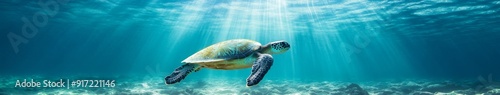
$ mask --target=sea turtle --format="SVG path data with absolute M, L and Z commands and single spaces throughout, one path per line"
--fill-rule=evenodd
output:
M 291 46 L 285 41 L 279 41 L 271 42 L 263 46 L 258 42 L 252 40 L 244 39 L 235 39 L 217 43 L 207 47 L 201 50 L 190 56 L 181 62 L 183 65 L 177 68 L 169 75 L 165 77 L 165 84 L 173 84 L 179 82 L 183 79 L 190 73 L 194 70 L 196 72 L 202 68 L 206 68 L 226 70 L 230 70 L 248 68 L 252 67 L 251 73 L 247 80 L 247 86 L 252 86 L 258 84 L 263 78 L 273 64 L 273 58 L 270 54 L 280 54 L 286 52 Z

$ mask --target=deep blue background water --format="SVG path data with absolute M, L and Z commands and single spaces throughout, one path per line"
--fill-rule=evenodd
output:
M 7 0 L 0 2 L 0 34 L 0 74 L 7 75 L 87 76 L 129 75 L 138 77 L 149 76 L 161 78 L 171 73 L 185 58 L 211 44 L 230 39 L 251 39 L 265 44 L 272 41 L 285 40 L 291 44 L 291 49 L 284 54 L 274 55 L 275 63 L 265 79 L 341 80 L 346 81 L 362 81 L 399 78 L 404 79 L 414 78 L 431 79 L 475 79 L 479 76 L 491 74 L 495 77 L 499 76 L 500 58 L 500 1 L 488 0 L 461 0 L 388 1 L 316 0 L 312 1 L 256 0 L 223 0 L 219 1 L 203 0 L 140 0 L 73 0 L 66 3 L 57 3 L 59 9 L 54 16 L 47 16 L 47 25 L 38 28 L 38 33 L 31 38 L 26 38 L 22 33 L 24 16 L 33 23 L 33 15 L 44 10 L 36 1 Z M 229 71 L 204 69 L 190 75 L 187 79 L 239 78 L 244 79 L 249 75 L 250 69 Z M 22 36 L 30 42 L 18 45 L 19 52 L 15 52 L 7 36 L 10 32 Z

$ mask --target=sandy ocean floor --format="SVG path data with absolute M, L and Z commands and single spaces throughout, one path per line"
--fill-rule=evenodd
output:
M 16 77 L 8 76 L 0 78 L 1 85 L 0 86 L 0 95 L 36 94 L 43 95 L 66 94 L 77 94 L 81 95 L 90 94 L 118 94 L 122 95 L 127 94 L 156 95 L 227 95 L 280 95 L 284 94 L 301 95 L 437 95 L 459 95 L 457 94 L 472 95 L 476 94 L 483 95 L 500 95 L 500 85 L 496 82 L 489 80 L 476 80 L 470 81 L 466 80 L 460 81 L 447 81 L 411 80 L 364 82 L 355 83 L 338 81 L 316 81 L 282 80 L 263 80 L 259 85 L 251 87 L 246 87 L 244 79 L 231 79 L 191 80 L 172 85 L 165 85 L 161 79 L 157 77 L 145 77 L 141 78 L 125 77 L 116 77 L 116 79 L 124 79 L 122 80 L 117 80 L 115 87 L 111 88 L 40 88 L 15 88 L 15 81 L 22 78 Z M 32 76 L 29 78 L 38 79 L 44 79 L 44 77 L 36 76 Z M 72 79 L 80 79 L 75 77 Z

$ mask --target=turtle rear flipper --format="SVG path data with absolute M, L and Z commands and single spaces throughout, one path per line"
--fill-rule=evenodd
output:
M 165 82 L 168 86 L 168 84 L 173 84 L 179 82 L 183 79 L 190 73 L 196 68 L 194 67 L 198 67 L 200 65 L 187 63 L 179 67 L 174 70 L 171 75 L 165 77 Z
M 272 65 L 273 63 L 273 59 L 271 55 L 267 54 L 259 54 L 259 56 L 255 62 L 253 63 L 251 75 L 247 78 L 247 86 L 252 86 L 257 84 L 261 81 Z

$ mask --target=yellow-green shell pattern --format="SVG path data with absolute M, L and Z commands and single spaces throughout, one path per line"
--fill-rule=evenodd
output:
M 261 44 L 261 43 L 252 40 L 244 39 L 237 39 L 233 40 L 230 40 L 217 43 L 207 47 L 199 51 L 182 61 L 182 63 L 211 63 L 216 64 L 221 62 L 230 60 L 235 59 L 240 59 L 245 58 L 253 54 L 260 48 Z M 241 61 L 245 63 L 247 62 L 243 61 Z

